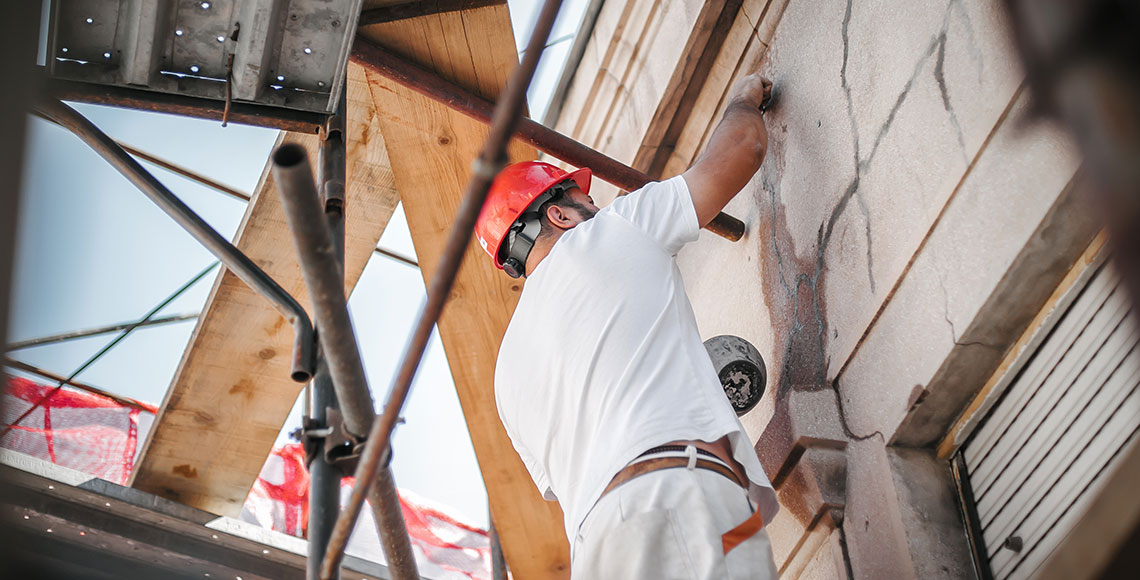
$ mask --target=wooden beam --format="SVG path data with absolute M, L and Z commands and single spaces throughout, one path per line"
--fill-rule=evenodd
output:
M 521 284 L 495 270 L 477 244 L 471 243 L 440 323 L 439 330 L 487 489 L 492 515 L 508 562 L 516 579 L 568 578 L 569 554 L 558 505 L 542 500 L 510 442 L 498 418 L 493 395 L 493 372 L 499 344 L 519 295 Z M 446 236 L 470 174 L 472 160 L 476 157 L 488 132 L 485 125 L 383 77 L 368 76 L 395 175 L 425 281 L 430 280 L 439 262 Z M 506 5 L 495 5 L 375 25 L 361 29 L 361 35 L 485 98 L 494 99 L 518 61 Z M 511 161 L 536 159 L 537 150 L 516 141 L 509 150 Z
M 131 482 L 131 486 L 221 515 L 237 516 L 302 386 L 289 378 L 292 330 L 275 308 L 226 270 L 216 281 L 143 450 Z M 397 197 L 364 71 L 350 64 L 347 87 L 348 111 L 347 135 L 348 155 L 346 289 L 353 288 L 396 206 Z M 237 233 L 235 243 L 304 305 L 309 303 L 275 185 L 267 166 Z M 304 144 L 315 161 L 318 137 L 286 132 L 277 141 Z
M 505 4 L 507 0 L 420 0 L 422 1 L 387 5 L 363 10 L 357 26 L 366 26 L 448 12 L 467 10 L 497 4 Z
M 656 179 L 661 178 L 666 165 L 691 114 L 726 38 L 741 8 L 743 0 L 706 0 L 695 22 L 679 61 L 654 114 L 633 162 L 632 166 Z

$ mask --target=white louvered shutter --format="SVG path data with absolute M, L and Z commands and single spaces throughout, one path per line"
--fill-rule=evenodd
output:
M 1126 448 L 1135 441 L 1140 421 L 1140 335 L 1133 323 L 1128 293 L 1111 267 L 1105 266 L 1095 273 L 1013 381 L 962 450 L 968 470 L 985 548 L 995 580 L 1031 578 L 1079 519 Z

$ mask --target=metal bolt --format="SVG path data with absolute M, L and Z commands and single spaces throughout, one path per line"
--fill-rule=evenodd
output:
M 1022 537 L 1015 535 L 1011 535 L 1005 539 L 1002 545 L 1003 547 L 1016 553 L 1020 553 L 1024 547 Z

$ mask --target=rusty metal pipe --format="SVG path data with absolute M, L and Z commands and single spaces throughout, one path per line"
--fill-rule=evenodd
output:
M 60 343 L 124 330 L 136 326 L 140 328 L 166 325 L 196 319 L 200 316 L 200 312 L 193 312 L 152 318 L 148 320 L 139 320 L 57 334 L 39 337 L 10 343 L 3 349 L 7 352 L 11 352 L 23 349 Z
M 73 387 L 83 391 L 104 397 L 124 406 L 153 414 L 153 409 L 134 399 L 122 396 L 100 388 L 83 383 L 12 358 L 5 358 L 2 365 L 29 373 L 57 383 Z
M 352 324 L 348 312 L 341 269 L 338 263 L 336 250 L 315 185 L 313 173 L 304 147 L 291 143 L 280 146 L 272 155 L 273 174 L 281 194 L 282 205 L 300 261 L 301 269 L 311 300 L 315 319 L 320 329 L 318 336 L 343 411 L 347 431 L 361 438 L 368 433 L 374 413 L 372 401 Z
M 332 463 L 326 453 L 318 451 L 308 458 L 309 471 L 309 498 L 308 555 L 306 562 L 306 580 L 319 580 L 320 568 L 331 532 L 339 511 L 340 485 L 344 474 L 340 468 Z M 339 281 L 343 284 L 345 239 L 343 194 L 345 175 L 346 146 L 342 131 L 326 130 L 322 132 L 318 158 L 318 169 L 317 181 L 321 190 L 335 190 L 338 183 L 340 195 L 332 199 L 323 195 L 320 204 L 324 209 L 324 217 L 328 227 L 340 276 Z M 329 416 L 331 411 L 340 409 L 325 354 L 318 344 L 318 360 L 317 371 L 306 391 L 307 417 L 306 428 L 310 430 L 310 441 L 314 441 L 313 430 L 327 430 L 330 426 Z M 330 120 L 330 125 L 339 126 L 343 122 L 345 111 L 345 92 L 341 92 L 337 112 Z M 316 448 L 326 447 L 324 437 L 315 438 Z M 332 580 L 341 580 L 339 574 Z
M 42 81 L 42 93 L 59 100 L 86 103 L 220 121 L 223 117 L 225 106 L 224 101 L 178 94 L 68 80 L 49 77 L 42 67 L 38 67 Z M 328 115 L 319 113 L 251 103 L 233 102 L 226 121 L 233 123 L 316 135 Z
M 322 579 L 330 579 L 343 556 L 350 535 L 365 499 L 365 492 L 378 473 L 383 454 L 389 447 L 392 430 L 397 422 L 430 337 L 449 295 L 471 237 L 475 222 L 481 210 L 493 179 L 506 160 L 506 149 L 524 111 L 526 92 L 561 5 L 561 0 L 545 0 L 520 66 L 513 72 L 503 95 L 495 107 L 488 136 L 450 231 L 438 266 L 432 279 L 427 298 L 406 348 L 402 362 L 382 412 L 373 425 L 355 473 L 356 481 L 348 503 L 337 522 L 322 568 Z
M 36 113 L 66 128 L 82 140 L 116 169 L 251 288 L 272 302 L 294 328 L 294 343 L 291 375 L 294 381 L 307 383 L 314 371 L 314 335 L 312 325 L 307 314 L 297 301 L 246 255 L 223 237 L 109 137 L 74 109 L 55 99 L 41 99 L 34 106 Z
M 379 470 L 373 483 L 368 490 L 368 500 L 374 515 L 392 580 L 420 580 L 418 573 L 410 538 L 402 512 L 402 508 L 392 472 L 389 466 L 386 465 Z
M 352 61 L 463 114 L 485 123 L 490 122 L 495 105 L 479 96 L 407 61 L 358 35 L 354 41 L 351 56 Z M 634 191 L 653 181 L 650 176 L 524 116 L 519 122 L 516 136 L 539 150 L 577 167 L 589 167 L 597 177 L 627 191 Z M 704 228 L 731 241 L 740 241 L 745 231 L 745 224 L 737 218 L 721 212 Z
M 296 144 L 285 144 L 272 154 L 273 173 L 281 193 L 282 203 L 300 260 L 302 273 L 313 304 L 323 360 L 327 366 L 347 430 L 362 440 L 371 429 L 376 415 L 344 294 L 343 248 L 334 242 L 331 225 L 343 236 L 342 224 L 327 219 L 326 206 L 337 212 L 337 201 L 343 202 L 343 181 L 332 177 L 323 181 L 324 204 L 317 192 L 305 148 Z M 413 580 L 419 577 L 391 472 L 385 464 L 379 468 L 381 475 L 376 481 L 365 483 L 393 580 Z M 322 174 L 343 173 L 344 162 L 321 156 Z M 321 570 L 321 578 L 335 578 L 337 565 L 327 572 Z

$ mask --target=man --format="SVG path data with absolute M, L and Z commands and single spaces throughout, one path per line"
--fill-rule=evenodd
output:
M 761 165 L 768 143 L 760 106 L 770 94 L 771 82 L 752 74 L 733 88 L 730 102 L 703 155 L 684 175 L 646 186 L 600 210 L 589 195 L 591 172 L 585 168 L 568 174 L 546 163 L 524 162 L 507 167 L 496 178 L 476 228 L 477 237 L 496 265 L 514 277 L 527 277 L 520 300 L 502 342 L 496 367 L 495 390 L 499 416 L 532 478 L 546 499 L 560 501 L 572 555 L 571 573 L 574 579 L 777 578 L 766 533 L 761 529 L 778 510 L 776 497 L 703 347 L 674 256 L 747 184 Z

